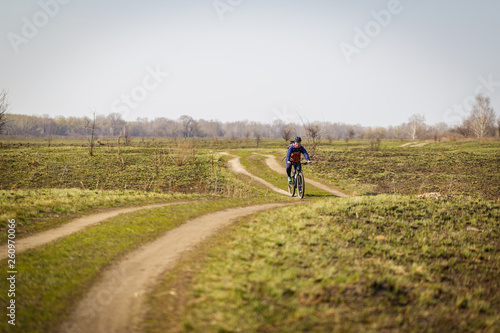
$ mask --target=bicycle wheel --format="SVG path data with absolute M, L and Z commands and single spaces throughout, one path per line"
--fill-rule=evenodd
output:
M 297 176 L 297 184 L 298 196 L 301 198 L 303 198 L 305 193 L 305 184 L 304 177 L 302 173 L 303 172 L 299 172 Z
M 291 196 L 293 197 L 295 194 L 295 189 L 296 187 L 292 177 L 292 182 L 288 182 L 288 190 Z
M 292 198 L 295 194 L 296 183 L 295 180 L 295 175 L 297 171 L 295 170 L 295 166 L 292 166 L 292 170 L 291 175 L 292 182 L 288 182 L 288 190 Z

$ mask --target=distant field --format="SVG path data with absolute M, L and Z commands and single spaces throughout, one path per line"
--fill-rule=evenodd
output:
M 131 138 L 127 144 L 129 147 L 141 147 L 145 148 L 158 147 L 164 148 L 169 147 L 174 147 L 187 142 L 195 148 L 200 149 L 253 149 L 257 148 L 257 139 L 247 139 L 191 138 Z M 39 147 L 43 146 L 58 147 L 66 146 L 77 147 L 87 147 L 88 143 L 88 139 L 84 138 L 55 138 L 50 140 L 39 138 L 0 138 L 0 141 L 4 147 Z M 282 139 L 259 139 L 259 148 L 275 148 L 279 146 L 286 146 L 287 142 Z M 101 147 L 116 147 L 118 144 L 118 138 L 105 138 L 101 140 Z M 122 147 L 127 145 L 126 143 L 122 137 L 120 143 Z
M 0 149 L 0 189 L 67 188 L 76 188 L 96 190 L 131 190 L 195 193 L 213 193 L 224 191 L 227 184 L 222 170 L 222 160 L 209 151 L 195 148 L 192 141 L 176 141 L 169 144 L 159 144 L 127 146 L 118 146 L 115 141 L 114 145 L 95 148 L 93 157 L 90 157 L 86 147 L 72 146 L 72 139 L 68 145 L 36 145 L 10 146 Z
M 18 238 L 58 226 L 72 218 L 105 209 L 170 201 L 174 200 L 205 199 L 213 197 L 247 198 L 273 194 L 248 186 L 226 170 L 224 159 L 213 150 L 194 147 L 205 143 L 194 140 L 154 140 L 133 142 L 130 146 L 118 146 L 117 140 L 110 140 L 111 144 L 95 149 L 93 158 L 89 156 L 88 148 L 81 145 L 86 142 L 77 139 L 53 140 L 49 148 L 45 140 L 21 139 L 12 139 L 6 144 L 4 139 L 0 152 L 0 219 L 15 219 L 19 223 Z M 0 230 L 0 243 L 5 242 L 7 234 L 2 232 L 4 225 Z
M 316 163 L 311 166 L 311 173 L 335 183 L 354 194 L 379 193 L 386 193 L 404 195 L 438 192 L 444 195 L 465 195 L 497 201 L 500 197 L 500 141 L 494 141 L 481 144 L 477 142 L 461 142 L 431 143 L 422 147 L 399 147 L 402 143 L 398 141 L 382 141 L 380 150 L 372 151 L 368 141 L 357 141 L 346 143 L 338 141 L 334 145 L 322 146 L 315 159 Z

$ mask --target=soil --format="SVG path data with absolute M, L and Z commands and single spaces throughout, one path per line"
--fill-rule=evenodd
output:
M 146 308 L 144 303 L 145 295 L 151 287 L 155 285 L 159 277 L 167 270 L 173 267 L 182 254 L 192 249 L 206 238 L 212 235 L 222 228 L 230 224 L 239 218 L 267 210 L 285 206 L 288 204 L 266 204 L 254 206 L 235 208 L 205 215 L 187 222 L 179 227 L 168 232 L 163 236 L 128 255 L 121 261 L 106 271 L 99 282 L 94 285 L 77 307 L 67 322 L 62 325 L 60 332 L 91 332 L 95 333 L 104 332 L 108 333 L 115 332 L 137 332 L 136 328 L 146 313 Z
M 338 190 L 334 189 L 319 182 L 309 179 L 305 177 L 306 186 L 309 182 L 309 184 L 334 195 L 340 197 L 348 197 L 350 196 Z M 280 173 L 284 173 L 286 176 L 285 172 L 285 169 L 284 164 L 282 165 L 276 161 L 275 157 L 271 155 L 261 155 L 266 157 L 266 164 L 274 171 Z
M 398 147 L 402 147 L 411 146 L 416 144 L 419 142 L 410 142 L 403 144 Z
M 119 209 L 86 216 L 76 219 L 60 227 L 36 234 L 32 236 L 16 240 L 16 254 L 20 253 L 25 251 L 45 244 L 79 231 L 87 227 L 101 222 L 109 218 L 143 209 L 151 209 L 176 204 L 182 204 L 187 202 L 172 202 L 174 203 L 159 204 Z M 7 250 L 7 245 L 0 246 L 0 260 L 7 258 L 8 251 Z
M 411 142 L 398 146 L 401 147 L 408 147 L 406 146 L 413 147 L 421 147 L 426 145 L 430 143 L 428 142 L 424 142 L 420 143 L 416 142 Z
M 163 274 L 174 266 L 181 256 L 191 250 L 205 239 L 213 235 L 219 230 L 232 223 L 237 219 L 267 210 L 282 207 L 290 204 L 264 204 L 254 206 L 234 208 L 205 215 L 187 222 L 179 227 L 169 231 L 165 235 L 133 252 L 125 256 L 122 260 L 103 272 L 99 281 L 92 286 L 90 290 L 77 306 L 66 322 L 61 325 L 58 331 L 75 333 L 84 332 L 136 332 L 146 312 L 145 296 Z M 181 204 L 177 202 L 173 203 L 121 209 L 79 218 L 61 227 L 20 240 L 16 249 L 20 252 L 52 241 L 70 234 L 114 216 L 131 212 L 141 209 L 148 209 L 173 204 Z M 289 193 L 246 171 L 240 161 L 239 157 L 234 157 L 228 162 L 232 171 L 245 175 L 261 183 L 276 192 L 288 196 Z M 348 195 L 312 180 L 305 180 L 314 186 L 340 197 L 347 197 Z M 275 171 L 280 173 L 284 172 L 284 167 L 277 162 L 274 156 L 266 155 L 266 164 Z
M 289 196 L 289 194 L 287 191 L 280 189 L 268 182 L 248 172 L 241 163 L 240 161 L 240 157 L 235 156 L 230 160 L 229 161 L 229 166 L 232 171 L 236 173 L 242 174 L 251 178 L 254 180 L 259 182 L 265 185 L 265 186 L 278 193 Z M 230 155 L 228 154 L 223 154 L 226 155 Z

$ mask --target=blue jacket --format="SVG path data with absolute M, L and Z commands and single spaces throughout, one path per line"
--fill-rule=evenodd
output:
M 299 148 L 294 148 L 296 147 L 292 144 L 287 151 L 286 162 L 288 162 L 290 161 L 291 153 L 294 152 L 298 152 L 303 153 L 307 161 L 310 161 L 309 155 L 303 145 Z

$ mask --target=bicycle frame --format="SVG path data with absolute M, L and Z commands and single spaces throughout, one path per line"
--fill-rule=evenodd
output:
M 291 171 L 292 178 L 296 178 L 297 174 L 302 171 L 302 164 L 301 162 L 295 163 L 292 162 L 292 173 Z
M 288 184 L 288 190 L 292 197 L 295 196 L 296 189 L 300 198 L 303 198 L 305 193 L 305 184 L 304 177 L 302 171 L 302 164 L 301 162 L 293 163 L 292 161 L 292 168 L 291 172 L 292 184 Z

